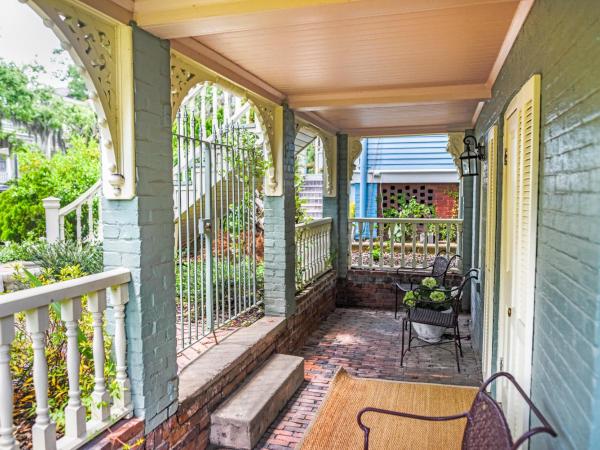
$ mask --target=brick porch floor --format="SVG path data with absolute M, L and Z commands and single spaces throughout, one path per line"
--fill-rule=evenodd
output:
M 329 383 L 338 367 L 343 366 L 354 376 L 398 380 L 404 380 L 465 385 L 479 385 L 481 381 L 481 372 L 478 360 L 468 341 L 463 341 L 464 357 L 461 361 L 461 374 L 456 372 L 454 354 L 437 347 L 431 347 L 413 350 L 406 357 L 404 367 L 400 368 L 400 321 L 393 319 L 393 312 L 374 310 L 337 308 L 311 337 L 303 349 L 302 355 L 305 359 L 305 382 L 264 435 L 256 449 L 292 449 L 300 440 L 326 394 Z M 460 319 L 462 336 L 468 335 L 467 316 Z M 445 348 L 452 349 L 452 344 L 445 344 Z

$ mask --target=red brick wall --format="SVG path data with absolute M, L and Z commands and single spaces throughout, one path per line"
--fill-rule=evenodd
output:
M 268 359 L 274 352 L 293 354 L 299 354 L 304 342 L 319 325 L 335 308 L 337 285 L 337 274 L 332 270 L 296 296 L 297 308 L 294 314 L 286 320 L 285 325 L 278 333 L 274 333 L 252 348 L 240 363 L 227 369 L 205 390 L 198 395 L 180 404 L 176 413 L 147 435 L 143 444 L 135 449 L 156 449 L 160 450 L 177 449 L 201 450 L 207 448 L 209 440 L 210 415 L 224 399 L 243 383 L 247 375 Z M 90 449 L 114 450 L 122 449 L 124 442 L 131 445 L 143 435 L 143 421 L 132 419 L 127 421 L 122 421 L 113 427 L 112 433 L 106 433 L 88 445 Z
M 398 275 L 395 271 L 389 270 L 366 270 L 352 269 L 348 271 L 346 279 L 338 281 L 338 293 L 336 305 L 346 307 L 365 307 L 369 308 L 393 310 L 395 307 L 395 293 L 394 282 L 409 283 L 411 279 L 420 279 L 430 274 L 430 272 L 416 271 L 409 270 Z M 402 300 L 399 296 L 399 307 L 402 307 Z M 449 280 L 453 280 L 453 275 L 449 275 Z M 458 282 L 458 277 L 454 280 Z
M 396 198 L 399 194 L 404 195 L 407 201 L 413 196 L 421 203 L 435 206 L 438 218 L 455 218 L 458 210 L 457 200 L 458 196 L 458 183 L 407 184 L 399 183 L 385 183 L 380 186 L 378 194 L 378 209 L 380 217 L 385 206 L 390 207 L 394 207 L 397 205 Z

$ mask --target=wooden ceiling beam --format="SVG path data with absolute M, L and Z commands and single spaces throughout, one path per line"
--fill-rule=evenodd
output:
M 288 95 L 288 103 L 291 108 L 297 111 L 320 111 L 334 109 L 386 107 L 410 104 L 435 103 L 442 102 L 468 100 L 483 100 L 491 98 L 491 88 L 485 84 L 464 84 L 460 85 L 407 87 L 375 89 L 357 89 L 348 91 L 323 93 Z

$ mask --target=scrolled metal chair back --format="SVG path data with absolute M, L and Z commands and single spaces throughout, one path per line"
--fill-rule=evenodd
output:
M 536 434 L 547 433 L 556 438 L 556 432 L 516 381 L 512 375 L 506 372 L 498 372 L 487 379 L 478 392 L 467 415 L 467 423 L 463 437 L 462 450 L 481 450 L 493 448 L 499 450 L 515 450 Z M 530 429 L 517 439 L 513 441 L 509 426 L 500 405 L 487 393 L 487 389 L 490 384 L 500 377 L 506 378 L 520 394 L 531 410 L 543 425 Z

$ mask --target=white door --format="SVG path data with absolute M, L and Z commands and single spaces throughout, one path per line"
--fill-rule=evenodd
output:
M 499 368 L 512 374 L 529 395 L 530 390 L 533 341 L 533 327 L 535 280 L 535 265 L 537 234 L 537 185 L 539 158 L 539 115 L 540 75 L 534 75 L 522 88 L 511 102 L 504 116 L 504 159 L 501 255 L 499 342 Z M 502 382 L 499 386 L 499 399 L 502 403 L 513 434 L 517 436 L 529 427 L 529 411 L 518 393 L 508 383 Z

